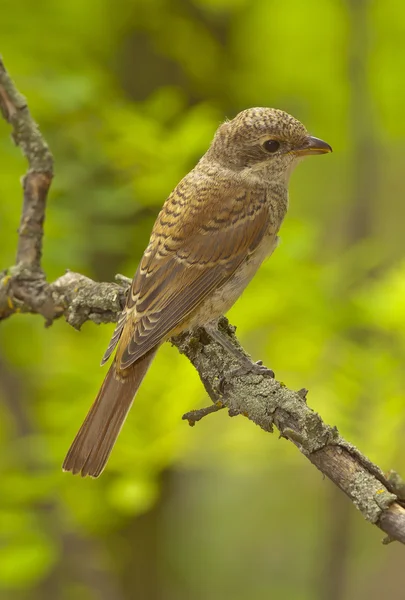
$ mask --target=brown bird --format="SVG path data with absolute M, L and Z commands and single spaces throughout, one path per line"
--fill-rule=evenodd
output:
M 205 326 L 213 337 L 228 349 L 233 350 L 221 336 L 216 326 L 218 318 L 229 310 L 252 278 L 265 258 L 271 254 L 277 245 L 277 234 L 288 208 L 288 183 L 292 171 L 304 156 L 331 152 L 331 148 L 326 142 L 311 136 L 300 122 L 283 111 L 269 108 L 252 108 L 241 112 L 233 120 L 224 122 L 218 129 L 208 150 L 193 170 L 184 177 L 166 200 L 153 228 L 150 240 L 134 277 L 127 302 L 102 361 L 104 365 L 117 345 L 115 357 L 98 394 L 63 463 L 63 470 L 97 477 L 102 472 L 139 387 L 160 345 L 170 337 L 197 326 Z

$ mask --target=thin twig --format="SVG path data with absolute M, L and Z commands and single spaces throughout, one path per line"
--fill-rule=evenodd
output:
M 190 426 L 194 426 L 196 422 L 200 421 L 203 417 L 216 412 L 226 407 L 219 401 L 218 401 L 213 404 L 207 407 L 190 411 L 184 414 L 182 417 L 183 420 L 187 420 Z

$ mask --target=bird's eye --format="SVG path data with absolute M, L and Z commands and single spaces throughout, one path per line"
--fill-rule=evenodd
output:
M 272 153 L 276 152 L 279 148 L 280 147 L 280 143 L 276 140 L 274 140 L 268 139 L 270 140 L 266 140 L 263 144 L 263 147 L 267 152 Z

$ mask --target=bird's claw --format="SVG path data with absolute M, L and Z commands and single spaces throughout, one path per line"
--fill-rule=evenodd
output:
M 222 377 L 219 383 L 219 389 L 221 393 L 224 393 L 226 384 L 236 377 L 242 377 L 246 375 L 252 374 L 257 375 L 261 375 L 265 377 L 275 378 L 275 374 L 273 370 L 268 368 L 264 366 L 261 360 L 254 363 L 248 362 L 248 361 L 236 369 L 230 371 L 227 375 Z
M 239 377 L 250 374 L 261 375 L 272 378 L 274 378 L 275 374 L 273 370 L 268 368 L 264 366 L 261 360 L 254 363 L 245 364 L 235 370 L 231 372 L 230 377 Z

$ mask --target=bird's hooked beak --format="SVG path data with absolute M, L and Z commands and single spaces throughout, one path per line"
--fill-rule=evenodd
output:
M 311 136 L 307 136 L 303 144 L 293 150 L 293 152 L 300 156 L 312 155 L 323 154 L 328 153 L 333 151 L 330 145 L 324 141 L 318 138 Z

